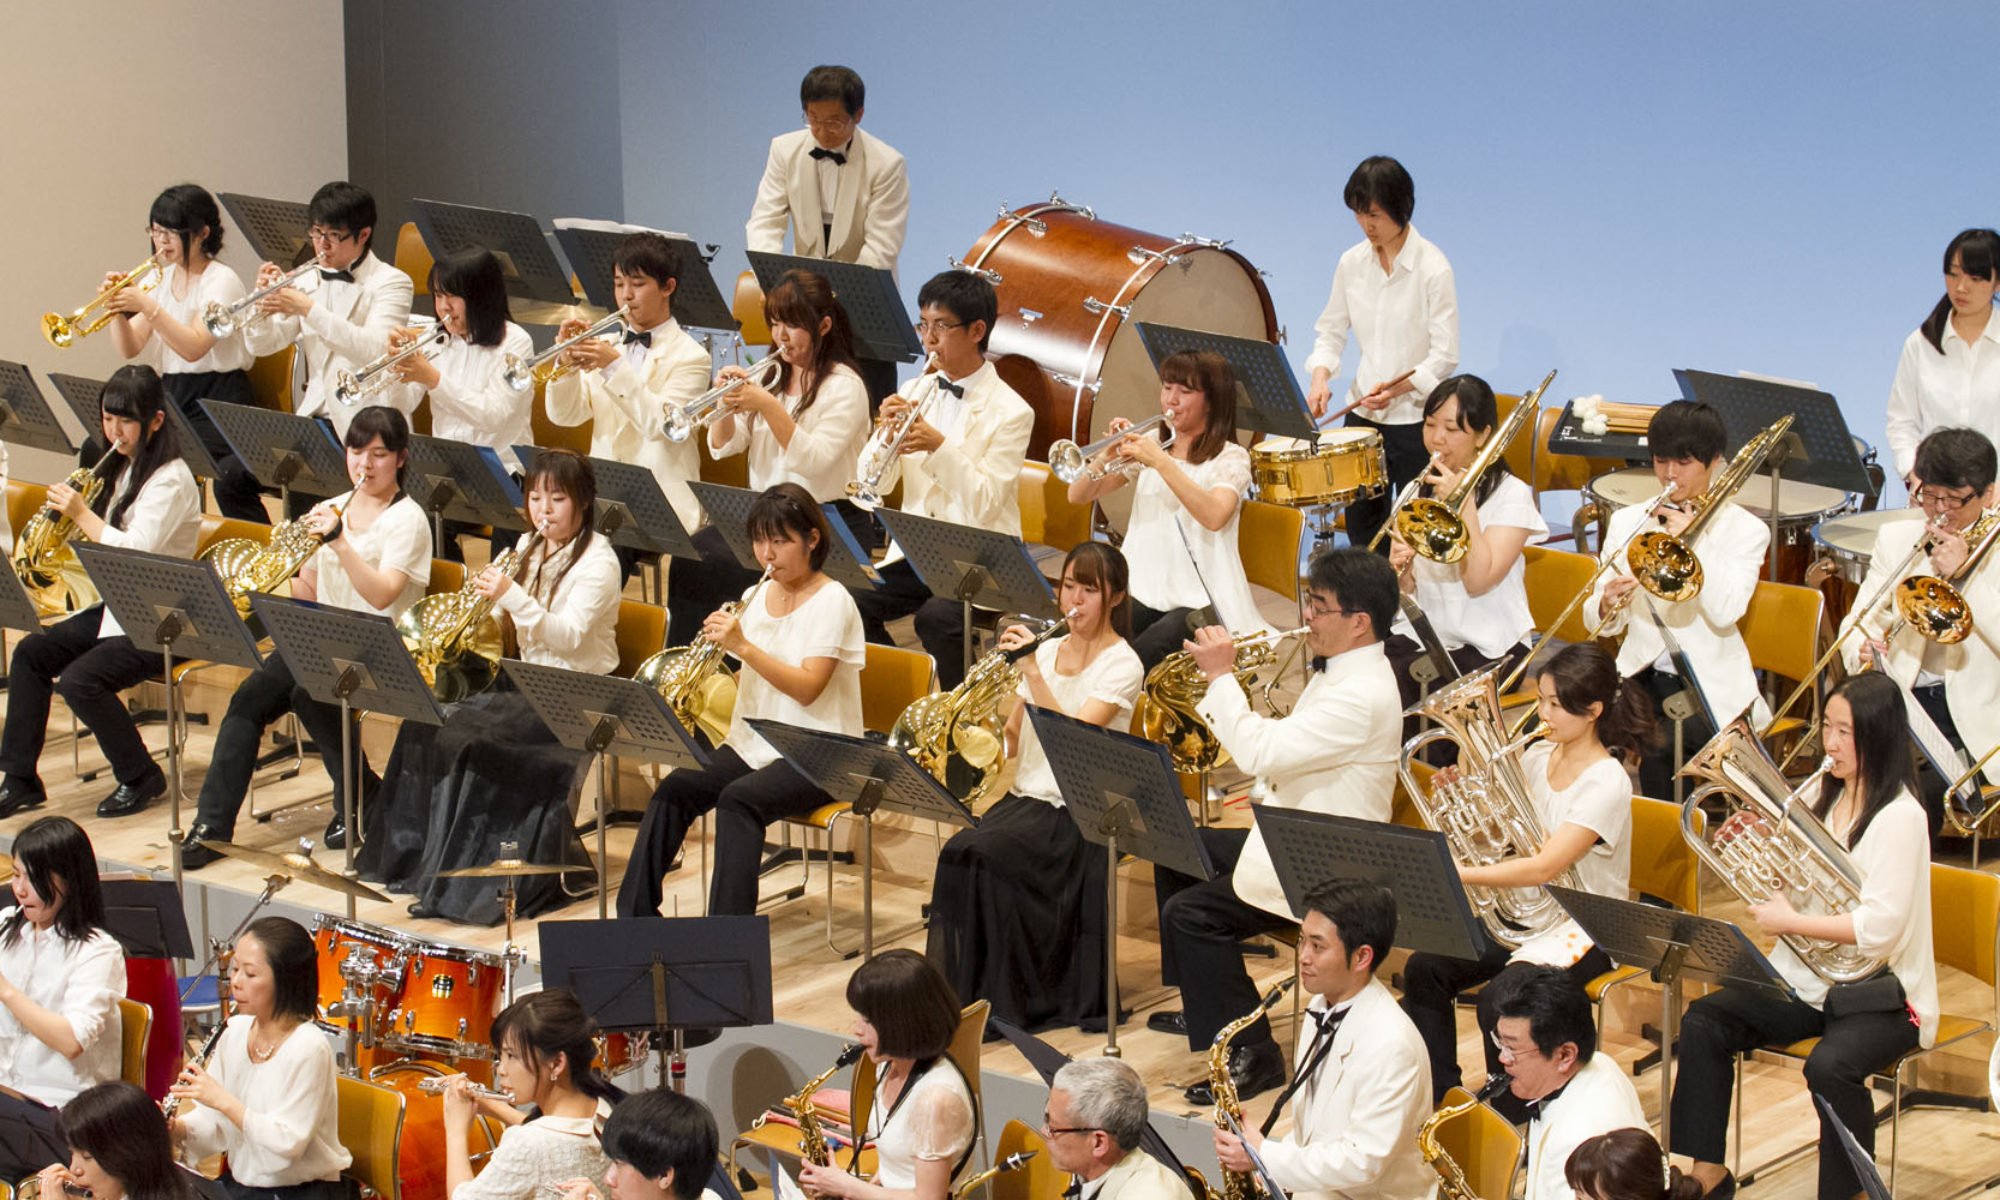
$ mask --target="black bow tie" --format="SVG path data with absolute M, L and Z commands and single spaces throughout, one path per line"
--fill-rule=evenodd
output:
M 1084 1186 L 1084 1180 L 1079 1176 L 1072 1176 L 1072 1181 L 1062 1194 L 1063 1200 L 1080 1200 Z
M 1336 1010 L 1329 1009 L 1316 1012 L 1307 1011 L 1317 1020 L 1320 1036 L 1331 1038 L 1336 1032 L 1349 1010 Z
M 319 274 L 323 282 L 341 281 L 354 284 L 356 278 L 349 270 L 329 270 L 321 267 Z
M 965 395 L 965 389 L 963 385 L 954 383 L 939 375 L 936 381 L 936 385 L 939 391 L 949 393 L 958 399 L 963 399 Z
M 843 152 L 830 150 L 816 146 L 810 152 L 811 159 L 820 160 L 831 160 L 837 165 L 845 165 L 847 155 Z
M 636 342 L 650 349 L 652 341 L 652 331 L 638 331 L 627 329 L 623 336 L 623 344 L 628 345 Z
M 1325 656 L 1312 656 L 1309 661 L 1310 670 L 1314 673 L 1323 673 L 1330 659 Z

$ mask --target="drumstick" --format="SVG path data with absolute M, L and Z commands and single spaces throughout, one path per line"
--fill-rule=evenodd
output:
M 1412 378 L 1416 371 L 1415 367 L 1392 379 L 1373 390 L 1378 392 L 1384 389 L 1398 385 Z M 1362 399 L 1357 400 L 1330 414 L 1325 420 L 1330 421 L 1342 418 L 1353 411 L 1361 405 Z

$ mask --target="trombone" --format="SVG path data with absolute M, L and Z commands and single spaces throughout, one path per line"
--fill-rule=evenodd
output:
M 878 426 L 871 434 L 857 460 L 857 478 L 846 484 L 846 492 L 858 508 L 871 512 L 883 503 L 883 494 L 888 477 L 898 462 L 907 436 L 936 399 L 943 376 L 933 352 L 925 363 L 925 377 L 929 382 L 929 388 L 921 398 L 910 401 L 908 409 L 892 428 L 886 424 Z
M 1460 562 L 1469 551 L 1469 536 L 1459 511 L 1467 498 L 1532 416 L 1538 412 L 1540 400 L 1558 372 L 1551 370 L 1535 391 L 1518 403 L 1474 458 L 1451 493 L 1442 498 L 1414 496 L 1396 510 L 1392 519 L 1399 537 L 1423 557 L 1446 564 Z
M 307 275 L 322 268 L 320 261 L 315 257 L 297 266 L 269 284 L 227 305 L 219 301 L 211 301 L 204 310 L 202 322 L 209 333 L 218 338 L 229 336 L 240 328 L 246 328 L 259 322 L 266 314 L 252 310 L 260 301 L 280 290 L 294 285 Z M 251 313 L 247 320 L 243 316 L 246 312 Z
M 1164 426 L 1168 432 L 1160 442 L 1161 447 L 1170 447 L 1175 439 L 1175 433 L 1165 414 L 1158 414 L 1143 422 L 1108 434 L 1083 447 L 1068 439 L 1056 441 L 1049 448 L 1049 464 L 1054 475 L 1065 484 L 1073 483 L 1082 478 L 1101 481 L 1108 473 L 1108 468 L 1094 462 L 1097 456 L 1128 437 L 1146 435 L 1155 428 Z M 1134 477 L 1139 469 L 1137 463 L 1127 463 L 1118 468 L 1128 479 Z
M 353 406 L 375 396 L 396 380 L 390 368 L 415 354 L 422 353 L 426 358 L 435 356 L 437 348 L 441 348 L 448 334 L 446 326 L 440 321 L 401 349 L 386 352 L 357 372 L 342 369 L 336 376 L 335 398 L 344 405 Z
M 509 355 L 503 377 L 506 384 L 515 392 L 527 392 L 536 382 L 545 385 L 575 372 L 577 367 L 559 362 L 561 355 L 582 341 L 603 335 L 627 321 L 630 306 L 624 306 L 571 338 L 559 341 L 546 350 L 525 359 L 515 355 Z
M 741 388 L 751 384 L 765 388 L 773 386 L 785 364 L 778 350 L 774 347 L 770 354 L 752 366 L 745 375 L 733 378 L 715 387 L 684 406 L 667 406 L 664 430 L 666 438 L 676 443 L 685 442 L 697 429 L 705 429 L 723 414 L 722 402 Z
M 138 285 L 142 291 L 151 292 L 157 287 L 164 271 L 155 254 L 102 290 L 89 302 L 67 315 L 51 312 L 44 314 L 41 326 L 46 340 L 55 348 L 68 348 L 78 338 L 99 332 L 118 315 L 106 309 L 91 320 L 92 311 L 102 308 L 114 293 Z

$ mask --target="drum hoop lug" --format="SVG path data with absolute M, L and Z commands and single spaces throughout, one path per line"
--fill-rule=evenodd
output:
M 1045 314 L 1037 310 L 1022 308 L 1018 312 L 1024 326 L 1031 326 L 1036 321 L 1042 318 Z
M 1115 313 L 1122 322 L 1130 319 L 1130 305 L 1108 304 L 1099 300 L 1094 296 L 1086 296 L 1082 302 L 1084 309 L 1090 313 L 1100 315 L 1107 312 Z
M 999 272 L 963 262 L 956 257 L 947 255 L 947 263 L 952 269 L 980 276 L 990 283 L 997 286 L 1002 283 L 1003 277 Z
M 1077 376 L 1062 372 L 1052 372 L 1051 377 L 1058 385 L 1088 391 L 1095 397 L 1100 392 L 1103 382 L 1100 378 L 1086 381 Z

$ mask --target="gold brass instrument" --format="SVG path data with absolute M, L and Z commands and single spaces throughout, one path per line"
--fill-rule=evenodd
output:
M 1652 594 L 1671 603 L 1697 598 L 1703 583 L 1703 569 L 1691 546 L 1707 523 L 1749 479 L 1778 440 L 1787 432 L 1794 418 L 1787 413 L 1743 445 L 1717 478 L 1713 479 L 1705 492 L 1691 501 L 1696 513 L 1678 537 L 1659 529 L 1645 530 L 1635 538 L 1626 556 L 1634 577 Z
M 886 479 L 899 462 L 904 441 L 934 401 L 940 390 L 938 384 L 943 378 L 936 354 L 932 353 L 925 362 L 924 375 L 930 386 L 919 399 L 912 399 L 902 418 L 893 425 L 881 422 L 873 431 L 858 456 L 855 479 L 846 484 L 846 492 L 856 506 L 871 512 L 882 504 Z
M 441 350 L 448 335 L 447 327 L 440 322 L 431 326 L 402 348 L 387 351 L 357 372 L 344 369 L 335 375 L 335 398 L 342 404 L 351 406 L 367 402 L 398 380 L 390 369 L 416 353 L 432 359 Z
M 273 528 L 266 543 L 246 538 L 233 538 L 215 543 L 200 557 L 213 565 L 239 615 L 249 622 L 253 617 L 249 596 L 259 593 L 271 593 L 291 580 L 324 543 L 322 539 L 308 530 L 301 518 L 281 522 Z M 346 505 L 333 509 L 337 517 L 343 515 Z
M 69 348 L 75 340 L 99 332 L 118 315 L 106 309 L 92 319 L 92 312 L 102 309 L 112 294 L 136 285 L 144 292 L 151 292 L 157 287 L 164 272 L 156 255 L 150 257 L 99 293 L 89 302 L 67 315 L 53 312 L 45 313 L 42 319 L 42 328 L 46 340 L 55 348 Z
M 274 281 L 227 305 L 219 301 L 212 301 L 203 309 L 202 323 L 209 333 L 218 338 L 227 337 L 241 328 L 247 328 L 258 323 L 266 314 L 256 310 L 255 306 L 266 297 L 282 289 L 293 286 L 308 275 L 319 270 L 322 265 L 316 257 L 297 266 Z
M 1432 470 L 1442 456 L 1434 452 L 1423 468 L 1404 487 L 1396 496 L 1391 507 L 1391 513 L 1400 513 L 1412 500 L 1423 485 L 1423 477 Z M 1396 526 L 1394 520 L 1385 520 L 1377 529 L 1367 546 L 1368 553 L 1375 553 L 1382 542 Z
M 1049 466 L 1056 478 L 1067 484 L 1082 478 L 1097 480 L 1104 479 L 1111 469 L 1095 459 L 1127 437 L 1149 435 L 1155 428 L 1166 427 L 1166 436 L 1159 441 L 1162 447 L 1170 447 L 1175 439 L 1175 433 L 1166 414 L 1158 414 L 1140 423 L 1109 434 L 1085 446 L 1079 447 L 1075 442 L 1065 439 L 1051 443 L 1048 453 Z M 1129 461 L 1117 468 L 1129 478 L 1136 477 L 1141 465 L 1134 461 Z
M 14 1200 L 39 1200 L 42 1188 L 40 1174 L 25 1177 L 13 1190 Z M 85 1200 L 93 1195 L 92 1191 L 66 1179 L 62 1185 L 61 1194 L 69 1200 Z
M 796 1119 L 800 1135 L 798 1146 L 803 1161 L 822 1167 L 833 1165 L 831 1153 L 821 1125 L 818 1109 L 812 1099 L 813 1095 L 830 1080 L 834 1074 L 858 1061 L 864 1051 L 862 1044 L 854 1043 L 845 1047 L 827 1070 L 810 1080 L 796 1092 L 785 1097 L 781 1103 Z M 759 1115 L 752 1123 L 752 1129 L 763 1128 L 775 1109 Z
M 954 1200 L 967 1200 L 990 1180 L 1000 1174 L 1024 1168 L 1039 1152 L 1031 1149 L 1010 1155 L 993 1166 L 977 1173 L 955 1188 L 951 1194 Z
M 1860 904 L 1862 880 L 1843 847 L 1811 811 L 1805 794 L 1817 786 L 1832 764 L 1828 759 L 1802 784 L 1794 790 L 1763 749 L 1747 721 L 1740 718 L 1721 731 L 1685 765 L 1680 773 L 1707 782 L 1683 801 L 1682 834 L 1693 851 L 1745 901 L 1755 904 L 1781 893 L 1804 915 L 1846 914 Z M 1788 933 L 1781 937 L 1808 967 L 1830 984 L 1864 979 L 1882 966 L 1883 959 L 1867 957 L 1855 946 Z M 1721 820 L 1709 820 L 1707 837 L 1697 829 L 1696 814 L 1710 797 L 1721 797 L 1725 807 Z
M 1975 628 L 1971 607 L 1958 588 L 1982 563 L 2000 537 L 2000 508 L 1986 510 L 1964 533 L 1969 546 L 1966 561 L 1946 580 L 1925 573 L 1901 579 L 1894 590 L 1899 624 L 1892 624 L 1884 636 L 1885 641 L 1905 623 L 1915 628 L 1924 638 L 1947 646 L 1962 642 Z M 1934 538 L 1928 536 L 1919 543 L 1927 555 L 1932 550 Z
M 1426 697 L 1408 713 L 1428 719 L 1434 726 L 1404 743 L 1398 762 L 1398 773 L 1427 826 L 1445 835 L 1454 859 L 1463 866 L 1484 866 L 1535 853 L 1546 839 L 1521 762 L 1522 752 L 1544 729 L 1509 742 L 1496 683 L 1497 665 L 1466 675 Z M 1545 887 L 1502 888 L 1466 885 L 1467 899 L 1495 939 L 1511 948 L 1558 927 L 1569 917 Z M 1434 773 L 1427 788 L 1417 779 L 1412 763 L 1427 746 L 1442 741 L 1457 744 L 1460 756 L 1454 773 Z M 1550 882 L 1571 888 L 1582 887 L 1573 869 L 1566 869 Z
M 1416 496 L 1395 511 L 1394 524 L 1398 536 L 1424 558 L 1443 563 L 1456 563 L 1464 558 L 1469 548 L 1469 537 L 1459 511 L 1485 474 L 1502 458 L 1508 445 L 1539 411 L 1539 402 L 1557 374 L 1553 369 L 1533 392 L 1518 403 L 1479 450 L 1450 494 L 1442 498 Z
M 702 733 L 712 746 L 719 746 L 729 732 L 737 690 L 735 675 L 724 662 L 725 655 L 719 643 L 698 634 L 688 646 L 665 648 L 643 661 L 634 673 L 634 679 L 655 689 L 671 707 L 677 720 L 689 729 Z M 771 577 L 773 569 L 769 566 L 743 600 L 726 603 L 720 611 L 737 615 L 747 610 Z
M 493 683 L 503 651 L 503 637 L 499 623 L 491 614 L 493 600 L 477 592 L 477 574 L 470 572 L 459 590 L 424 597 L 404 611 L 395 622 L 396 631 L 410 651 L 421 675 L 441 703 L 453 703 L 481 692 Z M 536 530 L 521 543 L 502 552 L 488 566 L 504 575 L 513 575 L 542 537 Z
M 517 392 L 528 392 L 537 383 L 544 385 L 574 373 L 577 367 L 561 362 L 561 356 L 580 342 L 604 335 L 628 320 L 629 306 L 625 306 L 570 338 L 559 341 L 540 353 L 525 358 L 508 354 L 503 378 L 508 387 Z
M 724 413 L 721 402 L 745 386 L 753 384 L 767 389 L 775 384 L 784 365 L 780 352 L 775 347 L 771 353 L 751 367 L 746 375 L 733 378 L 715 387 L 684 406 L 667 406 L 664 433 L 669 440 L 677 443 L 686 441 L 696 430 L 705 430 Z
M 962 682 L 949 692 L 933 692 L 912 702 L 898 717 L 888 737 L 888 746 L 905 753 L 970 808 L 989 799 L 1000 781 L 1000 768 L 1005 757 L 1005 730 L 1008 704 L 1022 682 L 1016 663 L 1053 638 L 1067 632 L 1074 610 L 1037 633 L 1029 642 L 1012 650 L 990 650 L 973 665 Z
M 1142 736 L 1168 745 L 1176 772 L 1191 774 L 1207 771 L 1229 761 L 1229 756 L 1195 709 L 1210 685 L 1190 652 L 1183 650 L 1171 653 L 1149 671 L 1134 710 Z M 1305 636 L 1310 627 L 1305 626 L 1277 633 L 1263 632 L 1235 639 L 1235 660 L 1231 672 L 1247 695 L 1259 672 L 1277 666 L 1279 645 L 1288 640 Z M 1270 703 L 1270 689 L 1267 684 L 1265 698 Z
M 14 569 L 34 603 L 39 616 L 47 617 L 82 609 L 97 601 L 96 589 L 81 568 L 70 542 L 81 532 L 75 521 L 45 506 L 33 514 L 16 537 L 11 556 Z M 103 470 L 117 452 L 115 447 L 108 449 L 93 467 L 73 469 L 63 482 L 81 497 L 86 507 L 94 506 L 105 486 Z
M 1499 1074 L 1488 1080 L 1477 1093 L 1465 1100 L 1439 1107 L 1420 1127 L 1415 1139 L 1421 1157 L 1440 1177 L 1439 1200 L 1482 1200 L 1475 1186 L 1461 1165 L 1451 1158 L 1442 1145 L 1437 1133 L 1447 1123 L 1475 1109 L 1489 1100 L 1511 1081 L 1509 1075 Z
M 419 1091 L 427 1095 L 442 1095 L 446 1093 L 452 1081 L 456 1076 L 428 1076 L 418 1080 L 417 1085 Z M 514 1095 L 508 1091 L 483 1086 L 468 1080 L 467 1085 L 473 1097 L 497 1100 L 511 1105 L 515 1103 Z
M 1229 1066 L 1230 1046 L 1234 1038 L 1265 1015 L 1265 1010 L 1261 1005 L 1249 1013 L 1232 1021 L 1217 1032 L 1208 1054 L 1210 1088 L 1214 1103 L 1212 1117 L 1215 1127 L 1226 1131 L 1241 1128 L 1243 1117 L 1237 1090 Z M 1219 1168 L 1220 1188 L 1206 1188 L 1210 1200 L 1258 1200 L 1261 1190 L 1251 1174 Z

